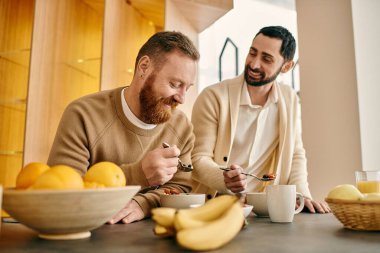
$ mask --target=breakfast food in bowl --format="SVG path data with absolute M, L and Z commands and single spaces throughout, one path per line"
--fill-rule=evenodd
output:
M 174 189 L 165 188 L 164 190 L 164 194 L 169 195 L 177 195 L 181 193 L 177 190 L 175 189 Z

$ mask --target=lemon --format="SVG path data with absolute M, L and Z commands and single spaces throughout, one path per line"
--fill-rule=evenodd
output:
M 363 196 L 361 192 L 354 186 L 349 184 L 342 184 L 344 185 L 339 185 L 333 188 L 328 194 L 328 198 L 332 199 L 351 200 L 358 200 Z
M 95 182 L 90 182 L 84 181 L 84 188 L 88 189 L 101 188 L 105 188 L 105 186 L 106 185 L 102 184 Z
M 52 167 L 44 173 L 39 177 L 38 177 L 36 181 L 31 187 L 31 189 L 84 189 L 83 179 L 77 171 L 71 167 L 64 165 L 57 165 Z
M 47 165 L 43 163 L 37 162 L 32 162 L 23 167 L 17 177 L 16 182 L 16 188 L 19 189 L 26 189 L 33 185 L 39 176 L 51 168 Z
M 100 162 L 91 166 L 87 172 L 84 177 L 84 181 L 87 182 L 95 182 L 95 183 L 104 185 L 106 187 L 118 187 L 125 186 L 126 184 L 126 179 L 124 173 L 120 167 L 115 164 L 111 162 Z
M 360 199 L 360 200 L 367 201 L 375 201 L 380 202 L 380 193 L 374 192 L 373 193 L 369 193 L 363 194 L 363 195 Z

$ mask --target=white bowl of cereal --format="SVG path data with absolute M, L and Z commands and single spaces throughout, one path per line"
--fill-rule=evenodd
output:
M 204 204 L 205 202 L 205 198 L 206 198 L 205 194 L 188 193 L 184 193 L 168 192 L 168 190 L 165 194 L 161 194 L 160 197 L 161 206 L 164 207 L 169 207 L 179 209 L 189 208 L 199 206 Z

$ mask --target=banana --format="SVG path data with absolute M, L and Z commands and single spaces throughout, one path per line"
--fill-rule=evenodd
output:
M 197 219 L 196 219 L 190 216 L 189 215 L 188 213 L 184 212 L 178 212 L 175 217 L 174 220 L 174 226 L 176 230 L 177 231 L 188 228 L 192 228 L 204 226 L 204 225 L 208 222 Z
M 157 224 L 156 224 L 153 230 L 154 234 L 158 236 L 163 237 L 173 236 L 175 233 L 173 229 L 174 228 L 168 228 L 161 226 Z
M 174 225 L 177 231 L 188 228 L 200 227 L 206 224 L 206 222 L 214 220 L 221 216 L 224 212 L 232 206 L 239 199 L 235 196 L 231 195 L 223 195 L 207 201 L 205 205 L 196 208 L 190 209 L 183 209 L 178 211 L 175 216 L 174 221 Z
M 238 199 L 239 198 L 234 195 L 222 195 L 208 201 L 202 206 L 190 209 L 183 209 L 178 211 L 178 213 L 185 213 L 190 217 L 204 221 L 208 221 L 216 219 L 218 217 L 224 213 L 226 209 L 230 208 Z
M 215 249 L 220 247 L 227 243 L 235 237 L 241 229 L 244 223 L 244 219 L 243 210 L 238 201 L 236 201 L 221 217 L 209 222 L 203 226 L 198 227 L 194 228 L 183 229 L 177 232 L 176 238 L 178 243 L 183 247 L 191 250 L 202 251 Z
M 151 210 L 152 216 L 152 220 L 154 220 L 157 224 L 166 228 L 173 228 L 174 226 L 174 220 L 175 214 L 177 210 L 173 208 L 159 207 L 161 208 L 155 208 Z

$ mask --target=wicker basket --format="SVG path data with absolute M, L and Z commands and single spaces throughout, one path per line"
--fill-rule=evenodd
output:
M 343 224 L 345 228 L 356 230 L 376 231 L 380 231 L 380 202 L 368 201 L 364 201 L 360 200 L 356 201 L 343 200 L 331 199 L 325 198 L 326 201 L 332 209 L 333 213 L 338 220 Z

